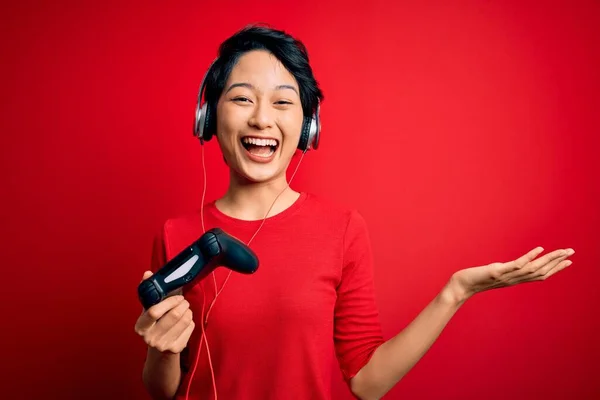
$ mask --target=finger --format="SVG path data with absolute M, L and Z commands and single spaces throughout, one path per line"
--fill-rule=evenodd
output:
M 532 262 L 532 264 L 529 269 L 531 271 L 535 271 L 539 269 L 544 267 L 544 266 L 557 260 L 559 262 L 563 259 L 573 254 L 572 249 L 559 249 L 547 254 Z
M 157 323 L 157 329 L 166 331 L 170 330 L 174 326 L 181 320 L 182 320 L 188 311 L 191 313 L 189 302 L 186 300 L 184 300 L 178 304 L 162 316 Z
M 166 313 L 170 310 L 175 307 L 179 304 L 184 301 L 184 296 L 170 296 L 146 310 L 143 313 L 138 319 L 136 326 L 136 330 L 145 330 L 149 328 L 153 325 Z
M 554 259 L 538 268 L 533 268 L 532 276 L 533 275 L 535 275 L 535 277 L 540 276 L 546 275 L 547 273 L 553 269 L 560 263 L 567 260 L 566 259 L 570 256 L 569 255 L 568 253 L 564 255 Z
M 499 264 L 498 272 L 500 276 L 504 274 L 510 273 L 510 272 L 519 270 L 528 263 L 535 259 L 539 254 L 545 250 L 541 247 L 536 247 L 517 259 L 509 262 Z
M 523 280 L 527 280 L 535 277 L 543 268 L 545 272 L 546 271 L 551 268 L 555 266 L 567 257 L 567 255 L 563 255 L 558 257 L 557 258 L 555 253 L 562 254 L 560 251 L 556 251 L 547 255 L 524 266 L 505 275 L 505 280 L 512 285 Z M 548 260 L 549 259 L 550 261 L 542 264 L 540 261 Z M 547 256 L 551 256 L 547 258 Z
M 195 324 L 193 320 L 191 323 L 186 326 L 186 327 L 175 341 L 174 341 L 172 346 L 175 351 L 181 351 L 186 347 L 193 332 L 195 327 Z
M 560 263 L 552 269 L 545 274 L 545 275 L 538 277 L 538 280 L 545 280 L 573 264 L 571 260 L 564 260 L 564 261 Z
M 193 323 L 193 312 L 189 308 L 184 314 L 184 315 L 170 331 L 169 330 L 169 335 L 175 339 L 182 335 L 183 332 L 187 329 L 189 325 Z
M 526 265 L 535 259 L 538 255 L 542 253 L 544 249 L 541 247 L 537 247 L 514 261 L 516 267 L 519 269 L 523 268 Z
M 158 323 L 154 329 L 161 332 L 156 334 L 159 335 L 159 340 L 163 345 L 163 347 L 170 347 L 177 340 L 193 321 L 193 316 L 192 312 L 189 308 L 178 321 L 174 325 L 168 326 L 165 325 L 161 328 L 160 326 L 161 322 Z M 161 331 L 162 328 L 164 331 Z
M 552 261 L 570 254 L 565 250 L 556 250 L 545 255 L 534 261 L 536 255 L 541 254 L 537 250 L 542 248 L 537 248 L 516 260 L 512 262 L 511 266 L 507 268 L 510 273 L 505 277 L 508 279 L 512 279 L 515 277 L 532 273 Z
M 522 277 L 514 282 L 514 284 L 537 281 L 542 281 L 547 279 L 553 275 L 559 272 L 568 267 L 572 264 L 572 260 L 563 260 L 555 264 L 554 264 L 552 268 L 545 270 L 543 274 L 538 274 L 526 276 Z

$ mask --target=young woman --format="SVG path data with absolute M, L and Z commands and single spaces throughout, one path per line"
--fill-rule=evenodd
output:
M 556 250 L 538 258 L 543 249 L 537 248 L 515 260 L 456 271 L 439 293 L 408 327 L 387 341 L 382 337 L 374 295 L 371 251 L 366 224 L 359 213 L 338 206 L 312 194 L 293 190 L 286 180 L 286 171 L 294 154 L 318 144 L 317 113 L 322 94 L 314 77 L 303 44 L 283 32 L 256 26 L 241 30 L 221 44 L 218 58 L 207 73 L 205 97 L 210 116 L 203 133 L 205 140 L 214 134 L 230 171 L 230 185 L 224 196 L 203 206 L 199 212 L 167 221 L 155 245 L 152 268 L 154 272 L 210 228 L 218 227 L 250 245 L 261 261 L 258 272 L 250 277 L 219 268 L 214 275 L 144 311 L 139 317 L 135 329 L 149 347 L 142 378 L 152 398 L 242 399 L 330 399 L 331 363 L 337 361 L 352 393 L 360 399 L 378 399 L 391 389 L 428 350 L 458 308 L 474 294 L 486 290 L 547 278 L 569 265 L 573 249 Z M 144 280 L 153 274 L 147 270 Z

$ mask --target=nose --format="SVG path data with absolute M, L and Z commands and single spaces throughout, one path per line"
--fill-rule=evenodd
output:
M 259 102 L 255 108 L 254 108 L 253 112 L 248 121 L 249 125 L 259 130 L 264 130 L 272 127 L 274 123 L 273 119 L 272 110 L 268 102 Z

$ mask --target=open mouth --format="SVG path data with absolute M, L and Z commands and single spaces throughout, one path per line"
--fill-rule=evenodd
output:
M 278 141 L 274 139 L 268 139 L 246 136 L 241 139 L 241 142 L 244 148 L 251 154 L 258 157 L 267 158 L 273 155 L 277 149 L 279 145 Z

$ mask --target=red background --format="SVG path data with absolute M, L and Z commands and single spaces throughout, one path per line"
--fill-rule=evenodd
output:
M 288 30 L 307 44 L 316 74 L 327 96 L 322 108 L 323 136 L 320 150 L 306 156 L 292 186 L 317 193 L 359 209 L 369 223 L 375 250 L 377 295 L 385 334 L 390 338 L 412 320 L 457 269 L 512 259 L 541 244 L 547 249 L 575 247 L 574 265 L 548 281 L 479 294 L 461 309 L 426 356 L 389 394 L 387 399 L 533 399 L 600 399 L 598 321 L 600 171 L 598 165 L 600 114 L 600 3 L 589 1 L 525 4 L 519 1 L 399 2 L 274 2 L 81 3 L 15 1 L 1 8 L 2 81 L 2 282 L 2 398 L 145 399 L 140 380 L 145 346 L 132 329 L 140 310 L 135 289 L 149 261 L 152 235 L 164 219 L 199 207 L 202 179 L 200 146 L 190 135 L 198 85 L 220 42 L 247 23 L 261 21 Z M 223 194 L 228 179 L 215 141 L 207 144 L 208 200 Z M 336 373 L 335 398 L 350 398 Z

